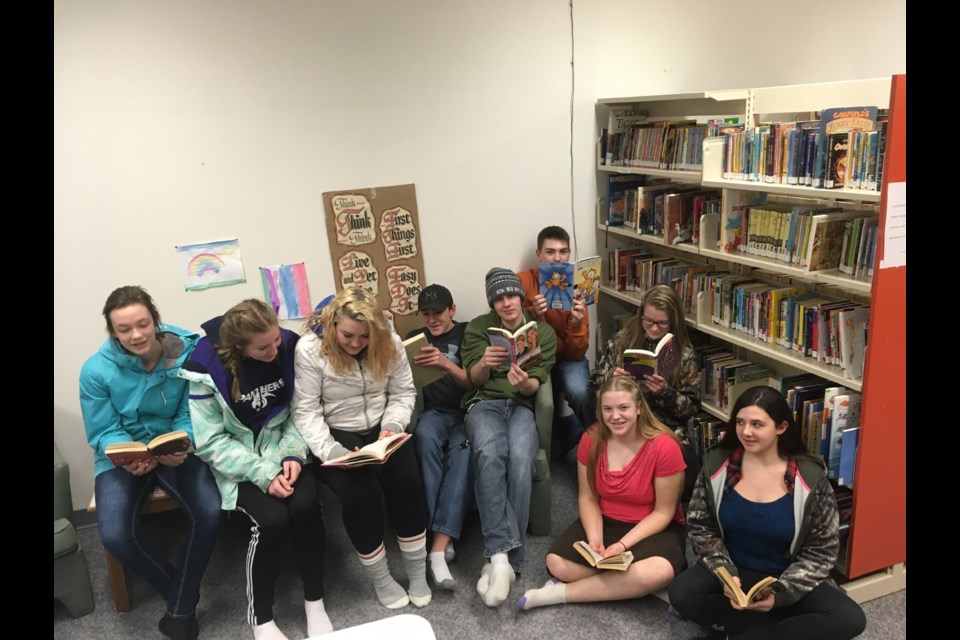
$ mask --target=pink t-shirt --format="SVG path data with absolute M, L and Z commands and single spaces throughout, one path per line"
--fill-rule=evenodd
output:
M 626 467 L 619 471 L 607 470 L 606 442 L 601 442 L 595 477 L 601 513 L 616 520 L 637 523 L 652 512 L 655 504 L 654 478 L 670 476 L 682 471 L 686 468 L 680 447 L 675 439 L 664 433 L 645 443 Z M 592 449 L 594 429 L 589 429 L 581 438 L 577 453 L 578 461 L 586 467 Z M 674 521 L 684 524 L 684 519 L 679 503 Z

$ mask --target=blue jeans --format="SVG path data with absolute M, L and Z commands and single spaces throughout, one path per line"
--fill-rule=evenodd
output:
M 576 361 L 557 361 L 550 374 L 553 387 L 555 408 L 559 406 L 559 397 L 561 392 L 573 412 L 575 419 L 560 416 L 560 411 L 555 410 L 554 417 L 552 451 L 554 457 L 561 457 L 572 448 L 577 446 L 584 430 L 595 422 L 596 403 L 595 394 L 591 391 L 589 383 L 589 364 L 587 358 Z
M 420 462 L 420 469 L 428 513 L 429 530 L 459 539 L 470 497 L 471 483 L 471 465 L 469 443 L 466 433 L 463 414 L 429 409 L 421 413 L 414 436 L 414 441 Z M 446 450 L 446 465 L 443 457 Z
M 514 571 L 520 573 L 524 559 L 523 537 L 528 526 L 532 483 L 534 473 L 538 443 L 534 411 L 511 400 L 496 399 L 477 402 L 467 414 L 465 424 L 471 445 L 476 474 L 475 493 L 480 515 L 485 557 L 507 552 Z
M 103 546 L 124 566 L 146 581 L 167 600 L 166 613 L 173 617 L 188 617 L 194 613 L 198 601 L 201 581 L 215 545 L 221 519 L 220 494 L 208 466 L 192 454 L 178 467 L 158 465 L 153 472 L 137 477 L 121 467 L 106 471 L 95 477 L 95 491 L 99 534 Z M 188 521 L 186 540 L 182 543 L 176 567 L 168 561 L 163 551 L 141 536 L 139 530 L 139 516 L 142 506 L 158 484 L 182 507 Z

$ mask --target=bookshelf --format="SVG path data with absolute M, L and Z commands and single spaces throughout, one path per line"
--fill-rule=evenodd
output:
M 701 296 L 696 305 L 696 313 L 686 318 L 688 325 L 733 347 L 743 356 L 784 373 L 809 372 L 863 394 L 860 440 L 857 452 L 850 531 L 840 555 L 841 571 L 849 580 L 841 586 L 860 603 L 905 588 L 906 532 L 905 448 L 906 262 L 884 254 L 884 230 L 905 203 L 890 193 L 902 193 L 905 201 L 906 75 L 889 78 L 725 91 L 597 100 L 596 111 L 598 133 L 607 126 L 610 111 L 631 108 L 661 119 L 697 118 L 698 122 L 737 115 L 746 124 L 796 120 L 824 108 L 871 104 L 889 110 L 882 186 L 878 191 L 829 189 L 724 179 L 722 171 L 723 138 L 707 138 L 703 144 L 703 163 L 701 171 L 673 171 L 601 164 L 597 147 L 597 216 L 598 250 L 601 254 L 615 246 L 642 246 L 655 255 L 663 254 L 701 264 L 719 264 L 748 275 L 776 275 L 777 281 L 843 292 L 844 297 L 870 304 L 870 321 L 863 377 L 853 381 L 836 368 L 712 323 Z M 638 233 L 634 227 L 607 225 L 605 198 L 609 175 L 614 173 L 630 173 L 722 190 L 725 208 L 730 194 L 755 191 L 765 193 L 769 201 L 825 203 L 877 212 L 878 220 L 876 259 L 872 278 L 854 278 L 835 269 L 811 272 L 770 258 L 722 251 L 718 245 L 723 214 L 711 213 L 701 217 L 699 244 L 667 245 L 662 237 Z M 602 288 L 597 310 L 601 328 L 610 327 L 615 316 L 634 311 L 643 296 L 639 291 L 621 291 L 607 283 Z M 726 413 L 704 402 L 703 410 L 725 420 Z

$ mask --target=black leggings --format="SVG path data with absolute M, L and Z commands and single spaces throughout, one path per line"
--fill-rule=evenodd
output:
M 355 550 L 362 555 L 370 554 L 382 544 L 385 527 L 384 502 L 395 534 L 400 537 L 411 538 L 425 531 L 427 523 L 427 510 L 414 446 L 408 441 L 393 453 L 384 464 L 375 464 L 351 468 L 322 467 L 319 476 L 340 499 L 344 524 Z M 330 429 L 331 436 L 350 451 L 376 441 L 381 430 L 377 427 L 366 433 L 359 433 Z
M 297 557 L 296 563 L 302 578 L 305 600 L 314 601 L 324 597 L 324 563 L 325 533 L 321 506 L 318 499 L 314 465 L 305 465 L 298 478 L 292 495 L 284 499 L 267 494 L 250 482 L 239 483 L 236 510 L 244 512 L 252 521 L 251 534 L 246 563 L 248 603 L 247 619 L 250 624 L 263 624 L 273 619 L 274 590 L 283 562 L 285 551 L 291 541 Z
M 733 609 L 718 579 L 698 562 L 681 573 L 672 583 L 669 589 L 670 604 L 684 617 L 705 626 L 722 625 L 727 634 L 738 639 L 749 640 L 769 639 L 784 640 L 806 640 L 812 638 L 819 640 L 848 640 L 862 633 L 866 625 L 865 615 L 860 607 L 845 594 L 831 584 L 822 583 L 792 605 L 772 608 L 769 612 L 743 611 Z M 746 590 L 761 579 L 764 575 L 738 567 L 742 587 Z

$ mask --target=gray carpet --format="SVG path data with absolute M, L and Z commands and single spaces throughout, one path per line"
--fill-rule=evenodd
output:
M 477 513 L 469 514 L 451 571 L 461 587 L 454 593 L 435 590 L 432 603 L 420 610 L 411 605 L 394 613 L 379 605 L 361 569 L 340 521 L 339 504 L 331 492 L 322 492 L 327 526 L 326 607 L 335 628 L 340 629 L 402 613 L 416 613 L 430 621 L 438 640 L 524 638 L 558 640 L 564 638 L 646 638 L 685 639 L 703 634 L 699 625 L 669 616 L 666 604 L 653 596 L 625 602 L 545 607 L 526 612 L 516 612 L 515 605 L 525 590 L 541 586 L 548 576 L 543 560 L 551 538 L 527 536 L 527 563 L 506 604 L 495 610 L 483 605 L 474 589 L 482 564 L 482 540 Z M 59 602 L 54 604 L 54 639 L 78 639 L 163 638 L 155 626 L 163 612 L 163 601 L 146 583 L 127 573 L 133 610 L 119 615 L 115 612 L 96 526 L 80 526 L 80 539 L 89 563 L 95 591 L 96 611 L 79 619 L 72 619 Z M 247 539 L 245 523 L 238 519 L 226 523 L 205 576 L 199 610 L 201 639 L 247 639 L 253 636 L 245 622 L 244 562 Z M 863 604 L 868 623 L 863 639 L 906 638 L 906 590 Z M 275 619 L 291 640 L 307 636 L 300 582 L 291 560 L 278 581 Z M 552 535 L 556 535 L 576 517 L 576 480 L 574 453 L 553 464 L 553 514 Z M 175 539 L 184 524 L 180 511 L 145 516 L 144 529 L 158 540 Z M 395 540 L 388 544 L 392 571 L 402 585 L 405 581 Z

